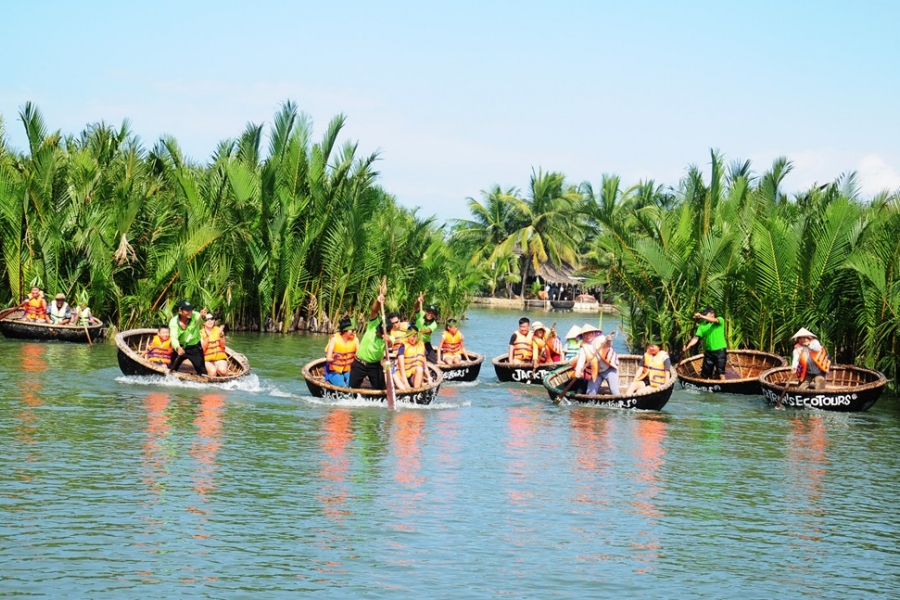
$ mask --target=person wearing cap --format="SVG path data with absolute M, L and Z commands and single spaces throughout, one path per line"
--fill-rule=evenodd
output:
M 195 311 L 192 305 L 184 300 L 180 300 L 176 305 L 177 312 L 169 322 L 173 351 L 172 358 L 168 368 L 172 371 L 177 371 L 185 359 L 189 360 L 197 375 L 207 375 L 206 365 L 203 352 L 201 335 L 202 323 L 205 316 L 205 309 L 199 312 Z
M 574 324 L 566 334 L 565 360 L 572 361 L 577 358 L 581 347 L 581 338 L 580 340 L 581 331 L 580 327 Z
M 204 320 L 204 326 L 201 332 L 201 345 L 204 356 L 206 371 L 209 376 L 228 376 L 228 364 L 227 355 L 225 351 L 225 336 L 221 327 L 216 324 L 215 317 L 210 313 L 206 313 Z
M 381 308 L 385 299 L 383 293 L 379 293 L 373 304 L 364 333 L 359 341 L 356 355 L 351 366 L 349 384 L 349 388 L 361 388 L 364 381 L 368 378 L 371 388 L 382 390 L 386 388 L 384 369 L 381 363 L 385 356 L 385 345 L 391 343 L 390 335 L 384 329 L 380 315 Z
M 22 318 L 27 321 L 44 321 L 50 324 L 51 320 L 47 312 L 47 304 L 43 292 L 40 288 L 35 286 L 31 288 L 30 295 L 19 305 L 26 311 Z
M 509 341 L 508 360 L 509 363 L 520 362 L 531 362 L 533 358 L 533 345 L 530 320 L 526 317 L 522 317 L 519 321 L 519 325 L 518 330 L 513 333 Z
M 425 306 L 423 310 L 424 296 L 420 295 L 417 299 L 414 309 L 415 317 L 414 324 L 418 330 L 419 336 L 425 347 L 427 360 L 433 363 L 437 362 L 437 357 L 436 352 L 432 345 L 432 334 L 437 330 L 438 324 L 436 320 L 438 312 L 436 307 L 432 304 Z
M 66 301 L 64 294 L 59 293 L 55 296 L 55 300 L 51 302 L 48 308 L 48 313 L 51 323 L 60 325 L 69 324 L 72 318 L 72 309 Z
M 464 354 L 464 337 L 458 328 L 458 323 L 457 319 L 448 319 L 437 348 L 437 362 L 449 365 L 456 365 L 462 362 Z
M 671 361 L 667 352 L 661 350 L 659 341 L 655 340 L 650 342 L 644 355 L 641 368 L 625 393 L 629 395 L 646 392 L 666 385 L 671 377 Z
M 426 354 L 424 342 L 419 339 L 418 331 L 415 325 L 411 325 L 407 330 L 401 346 L 398 352 L 396 368 L 393 375 L 394 382 L 399 389 L 420 388 L 427 375 L 429 382 L 431 378 L 426 367 Z
M 714 371 L 717 379 L 724 380 L 727 358 L 724 322 L 723 318 L 717 317 L 715 311 L 711 306 L 706 306 L 703 311 L 693 314 L 694 320 L 702 321 L 691 340 L 685 345 L 682 352 L 686 352 L 703 339 L 704 357 L 701 369 L 701 379 L 712 379 Z
M 815 334 L 805 328 L 801 328 L 791 339 L 795 342 L 791 367 L 795 370 L 798 382 L 798 388 L 802 390 L 818 390 L 825 388 L 825 380 L 830 369 L 831 363 L 828 353 Z
M 353 322 L 349 317 L 343 317 L 339 322 L 338 331 L 330 339 L 325 351 L 326 355 L 325 378 L 327 382 L 339 387 L 350 387 L 350 372 L 359 344 L 355 334 Z

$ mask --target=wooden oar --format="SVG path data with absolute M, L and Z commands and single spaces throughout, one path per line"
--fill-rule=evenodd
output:
M 785 384 L 784 389 L 776 400 L 775 405 L 775 409 L 783 409 L 783 400 L 788 390 L 791 386 L 791 382 L 789 379 Z
M 578 378 L 575 376 L 574 367 L 571 372 L 572 372 L 572 376 L 566 386 L 562 391 L 560 398 L 566 397 L 569 392 Z
M 0 320 L 4 319 L 10 314 L 11 314 L 20 308 L 19 306 L 16 306 L 0 311 Z
M 391 366 L 389 347 L 387 343 L 385 343 L 384 359 L 385 383 L 387 406 L 389 410 L 395 410 L 396 393 L 394 387 L 394 383 L 392 379 Z M 387 326 L 387 322 L 385 316 L 384 304 L 382 301 L 381 305 L 382 331 L 386 333 L 388 331 Z M 382 297 L 386 292 L 387 285 L 386 276 L 384 276 L 381 284 L 380 291 Z
M 90 332 L 86 323 L 83 327 L 87 337 L 88 343 L 89 341 L 89 346 L 92 346 L 92 342 Z

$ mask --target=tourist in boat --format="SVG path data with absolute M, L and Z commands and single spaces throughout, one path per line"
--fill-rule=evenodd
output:
M 554 323 L 545 337 L 545 351 L 549 362 L 553 363 L 560 362 L 564 359 L 565 351 L 565 347 L 563 342 L 560 338 L 556 329 L 556 324 Z
M 462 362 L 464 354 L 464 337 L 458 328 L 458 323 L 457 319 L 448 319 L 444 331 L 441 336 L 441 340 L 437 348 L 437 362 L 449 365 L 457 365 Z
M 566 336 L 566 344 L 564 357 L 566 361 L 572 361 L 577 358 L 581 347 L 581 330 L 579 326 L 573 325 L 567 333 Z
M 54 301 L 49 304 L 48 313 L 50 318 L 50 322 L 57 325 L 65 325 L 70 323 L 72 319 L 72 309 L 66 301 L 64 294 L 58 293 L 55 297 Z
M 35 286 L 31 290 L 30 294 L 20 305 L 25 311 L 23 320 L 35 322 L 42 321 L 50 323 L 51 319 L 47 312 L 47 304 L 43 292 L 40 288 Z
M 177 313 L 169 322 L 173 352 L 171 361 L 168 369 L 176 372 L 185 360 L 189 360 L 198 376 L 207 374 L 203 351 L 201 334 L 202 322 L 206 315 L 205 310 L 195 311 L 193 307 L 189 302 L 182 300 L 176 304 Z
M 795 347 L 791 367 L 795 370 L 798 382 L 798 388 L 802 390 L 820 390 L 825 388 L 825 380 L 830 369 L 831 362 L 828 353 L 815 334 L 805 328 L 801 328 L 791 339 L 795 341 Z
M 97 321 L 93 316 L 85 298 L 78 301 L 77 306 L 73 313 L 73 319 L 76 325 L 81 326 L 93 326 Z
M 438 324 L 436 320 L 438 314 L 437 309 L 434 305 L 429 305 L 422 309 L 424 300 L 424 296 L 420 295 L 417 299 L 414 309 L 415 314 L 414 323 L 419 332 L 419 336 L 425 347 L 427 360 L 433 363 L 437 362 L 437 357 L 436 352 L 432 345 L 432 334 L 437 330 Z
M 508 360 L 509 363 L 520 362 L 532 362 L 533 358 L 533 346 L 530 320 L 526 317 L 522 317 L 519 321 L 519 325 L 518 330 L 513 333 L 509 341 Z
M 348 317 L 344 317 L 339 322 L 338 331 L 331 338 L 326 348 L 326 357 L 325 378 L 328 383 L 340 387 L 350 387 L 350 370 L 358 349 L 359 343 L 356 337 L 352 320 Z
M 398 350 L 406 333 L 409 326 L 408 322 L 403 321 L 401 315 L 397 312 L 389 312 L 387 316 L 389 327 L 389 335 L 391 339 L 391 344 L 389 349 L 389 353 L 392 360 L 396 358 Z
M 642 366 L 637 375 L 627 389 L 626 394 L 631 395 L 638 393 L 645 393 L 668 384 L 671 374 L 671 361 L 667 352 L 661 350 L 659 342 L 653 341 L 648 346 L 643 358 Z
M 426 363 L 426 352 L 424 343 L 420 340 L 417 328 L 412 324 L 408 329 L 398 352 L 396 367 L 393 372 L 394 382 L 398 389 L 421 388 L 428 372 L 428 378 L 430 382 L 430 374 L 427 370 Z
M 141 355 L 142 357 L 146 358 L 149 362 L 160 365 L 167 365 L 170 363 L 172 354 L 172 342 L 170 338 L 170 328 L 166 325 L 162 325 L 158 327 L 157 331 L 150 343 Z
M 225 336 L 221 327 L 216 324 L 215 318 L 210 312 L 205 315 L 204 327 L 201 331 L 201 346 L 203 351 L 206 369 L 207 374 L 211 377 L 219 376 L 223 377 L 228 375 L 228 364 L 227 355 L 225 351 Z
M 597 395 L 602 381 L 598 379 L 599 367 L 597 356 L 598 352 L 593 343 L 597 328 L 587 324 L 581 331 L 581 346 L 574 367 L 574 376 L 578 381 L 574 384 L 577 386 L 576 393 L 586 393 L 590 395 Z
M 604 336 L 602 331 L 598 329 L 594 337 L 593 346 L 596 351 L 599 371 L 597 378 L 599 388 L 603 381 L 606 381 L 611 394 L 616 395 L 620 395 L 619 374 L 618 369 L 619 365 L 618 360 L 618 356 L 612 346 L 616 331 Z M 585 325 L 585 329 L 591 326 Z
M 351 366 L 350 377 L 350 388 L 360 388 L 367 377 L 372 389 L 385 389 L 384 369 L 381 362 L 385 355 L 385 344 L 391 344 L 390 335 L 384 330 L 380 316 L 381 308 L 384 302 L 384 296 L 381 292 L 374 301 L 366 328 L 359 342 L 356 356 Z
M 554 362 L 548 335 L 546 326 L 537 320 L 532 326 L 532 360 L 533 368 L 536 369 L 538 365 Z
M 702 321 L 691 340 L 683 347 L 683 354 L 703 340 L 704 357 L 701 369 L 701 379 L 712 379 L 715 372 L 715 379 L 726 379 L 725 373 L 727 357 L 724 322 L 723 318 L 717 317 L 715 311 L 711 306 L 706 306 L 703 311 L 693 314 L 694 320 Z

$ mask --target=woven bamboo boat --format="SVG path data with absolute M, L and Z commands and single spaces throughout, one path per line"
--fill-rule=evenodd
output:
M 312 396 L 334 401 L 345 400 L 353 400 L 359 398 L 376 403 L 387 403 L 386 390 L 379 390 L 368 387 L 360 388 L 348 388 L 335 386 L 325 381 L 325 358 L 321 358 L 305 364 L 301 372 Z M 421 387 L 407 390 L 396 390 L 396 401 L 410 404 L 429 405 L 437 395 L 444 376 L 440 369 L 433 364 L 426 362 L 426 366 L 431 372 L 432 382 Z
M 569 393 L 565 394 L 564 398 L 569 401 L 578 403 L 618 408 L 645 410 L 660 410 L 666 405 L 672 394 L 676 380 L 676 375 L 673 371 L 669 380 L 664 386 L 657 388 L 650 388 L 645 393 L 610 395 L 605 381 L 600 390 L 607 390 L 606 394 L 593 395 Z M 556 370 L 544 379 L 543 383 L 552 401 L 557 402 L 563 400 L 563 392 L 567 387 L 574 374 L 571 364 Z M 643 360 L 643 356 L 631 355 L 619 355 L 619 376 L 620 390 L 626 390 L 640 370 Z
M 498 380 L 502 382 L 513 382 L 527 384 L 535 384 L 540 385 L 547 374 L 561 367 L 569 364 L 568 361 L 564 361 L 542 364 L 535 369 L 531 362 L 515 362 L 509 363 L 507 353 L 494 358 L 492 361 Z
M 676 365 L 676 371 L 682 388 L 707 392 L 725 393 L 749 395 L 759 395 L 763 392 L 759 382 L 759 375 L 769 369 L 786 365 L 785 359 L 777 355 L 754 350 L 727 350 L 726 380 L 714 379 L 705 379 L 701 377 L 703 354 L 698 354 L 682 360 Z
M 475 380 L 480 372 L 481 367 L 484 360 L 484 356 L 474 352 L 464 351 L 464 360 L 458 364 L 450 365 L 443 363 L 437 363 L 437 367 L 441 370 L 445 382 L 457 381 L 462 382 L 470 382 Z
M 115 342 L 118 350 L 117 355 L 119 365 L 123 374 L 133 376 L 167 376 L 166 365 L 151 362 L 141 356 L 157 333 L 157 329 L 135 329 L 118 333 L 115 337 Z M 219 383 L 234 380 L 249 374 L 251 370 L 246 357 L 226 347 L 225 350 L 228 362 L 228 375 L 212 377 L 196 374 L 190 362 L 186 360 L 180 367 L 178 371 L 169 374 L 183 380 L 207 383 Z
M 802 390 L 790 385 L 785 393 L 785 384 L 790 381 L 797 382 L 794 370 L 789 367 L 780 367 L 767 370 L 758 377 L 767 403 L 776 405 L 780 397 L 784 406 L 796 408 L 814 408 L 827 411 L 850 412 L 859 412 L 867 410 L 873 406 L 881 395 L 888 380 L 881 372 L 850 365 L 832 365 L 827 376 L 824 390 Z
M 91 343 L 102 339 L 105 333 L 104 324 L 98 320 L 96 325 L 88 326 L 52 324 L 40 321 L 23 320 L 25 311 L 21 309 L 10 313 L 0 321 L 0 333 L 7 338 L 46 341 L 56 341 L 78 343 Z

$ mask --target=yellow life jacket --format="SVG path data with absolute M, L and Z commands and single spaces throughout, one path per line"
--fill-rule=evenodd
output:
M 515 333 L 515 339 L 513 343 L 513 362 L 531 362 L 533 357 L 532 337 L 531 333 L 524 336 L 517 330 Z
M 358 341 L 355 336 L 348 341 L 345 340 L 340 333 L 336 333 L 332 339 L 334 343 L 332 350 L 332 360 L 328 365 L 330 370 L 339 373 L 349 372 L 353 361 L 356 355 L 358 347 Z
M 645 353 L 643 360 L 643 365 L 646 371 L 645 375 L 648 379 L 649 386 L 654 388 L 663 386 L 667 380 L 666 375 L 665 360 L 669 357 L 665 352 L 659 351 L 655 356 Z
M 441 349 L 444 356 L 455 356 L 459 354 L 462 348 L 462 333 L 458 330 L 453 334 L 445 330 L 442 335 Z
M 808 347 L 804 347 L 800 354 L 797 369 L 797 375 L 798 379 L 802 380 L 806 377 L 809 367 L 809 363 L 810 359 L 821 372 L 822 376 L 827 376 L 831 365 L 830 359 L 824 346 L 822 346 L 818 352 L 811 351 Z
M 424 370 L 426 360 L 424 343 L 420 341 L 415 345 L 407 344 L 403 346 L 404 366 L 404 373 L 407 378 L 412 377 L 417 367 L 422 367 Z
M 201 333 L 201 337 L 207 340 L 208 344 L 204 354 L 204 359 L 208 362 L 214 362 L 220 360 L 227 360 L 227 356 L 225 352 L 225 347 L 223 342 L 220 328 L 215 326 L 210 330 L 203 329 Z
M 545 339 L 539 338 L 532 338 L 533 350 L 533 356 L 536 356 L 538 363 L 545 363 L 550 362 L 549 350 Z
M 25 308 L 26 313 L 25 317 L 30 320 L 45 320 L 46 316 L 46 310 L 43 298 L 37 297 L 39 298 L 29 298 Z
M 148 360 L 152 363 L 167 364 L 171 361 L 172 347 L 172 342 L 171 337 L 163 342 L 157 333 L 154 337 L 148 347 Z

